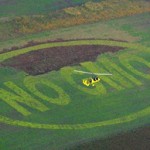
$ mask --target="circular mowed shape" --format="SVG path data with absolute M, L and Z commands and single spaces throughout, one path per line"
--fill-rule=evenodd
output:
M 28 127 L 32 128 L 51 129 L 82 129 L 106 126 L 123 123 L 132 121 L 150 114 L 150 107 L 144 107 L 144 108 L 135 112 L 129 113 L 125 115 L 119 116 L 118 118 L 108 119 L 109 120 L 103 119 L 105 120 L 99 119 L 102 121 L 95 121 L 79 123 L 51 123 L 53 124 L 45 123 L 38 123 L 26 121 L 22 121 L 17 119 L 15 120 L 1 115 L 0 118 L 0 122 L 5 123 L 10 125 Z M 80 47 L 80 48 L 84 46 L 84 50 L 85 52 L 87 48 L 95 47 L 93 46 L 94 44 L 96 48 L 98 45 L 112 47 L 120 47 L 132 49 L 136 50 L 137 52 L 138 53 L 142 51 L 148 52 L 149 48 L 136 44 L 121 42 L 116 41 L 98 40 L 83 40 L 79 41 L 74 41 L 64 42 L 54 43 L 44 44 L 37 46 L 26 48 L 19 50 L 6 53 L 0 55 L 1 64 L 4 65 L 4 61 L 6 62 L 7 59 L 14 57 L 19 57 L 19 55 L 35 51 L 39 54 L 41 49 L 45 49 L 47 51 L 50 47 L 52 48 L 65 47 L 67 46 L 68 48 L 73 46 L 75 48 Z M 32 83 L 41 81 L 41 83 L 46 85 L 47 86 L 51 85 L 50 86 L 50 88 L 54 88 L 55 91 L 60 94 L 60 97 L 64 97 L 65 98 L 65 102 L 64 99 L 58 99 L 54 97 L 55 101 L 52 100 L 54 99 L 50 99 L 50 102 L 56 104 L 61 105 L 64 107 L 63 105 L 68 105 L 69 107 L 70 99 L 70 94 L 69 96 L 64 92 L 62 88 L 50 81 L 44 79 L 45 76 L 38 77 L 30 76 L 27 78 L 32 82 L 24 81 L 28 88 L 34 90 L 35 94 L 41 98 L 46 99 L 48 102 L 48 97 L 43 94 L 38 93 L 38 92 L 32 84 Z M 112 60 L 107 61 L 107 57 L 103 56 L 102 58 L 95 63 L 92 64 L 91 62 L 85 63 L 80 63 L 82 64 L 80 65 L 86 67 L 84 68 L 89 67 L 96 71 L 96 66 L 100 63 L 106 62 L 106 64 Z M 99 91 L 99 89 L 102 89 L 102 84 L 100 84 L 94 89 L 88 89 L 79 85 L 76 90 L 77 92 L 78 90 L 92 94 L 93 92 L 90 93 L 90 90 L 95 92 L 95 97 L 96 95 Z M 68 71 L 67 69 L 69 68 L 60 69 L 59 74 L 63 74 L 64 73 L 68 74 L 68 79 L 66 80 L 70 83 L 69 84 L 73 85 L 73 90 L 76 86 L 74 82 L 70 77 L 69 74 L 69 70 L 71 70 L 71 66 Z M 5 86 L 10 87 L 17 90 L 23 94 L 25 95 L 23 91 L 18 87 L 14 84 L 10 82 L 5 82 Z M 125 89 L 120 86 L 116 87 L 115 83 L 106 78 L 107 79 L 103 79 L 108 83 L 112 84 L 112 86 L 118 90 L 118 91 L 123 89 Z M 135 57 L 132 58 L 134 59 L 141 62 L 149 67 L 149 63 L 141 58 L 135 56 Z M 131 76 L 128 76 L 128 79 L 131 79 L 136 85 L 140 85 L 140 81 L 139 81 Z M 40 109 L 38 110 L 42 111 L 46 111 L 47 109 L 48 108 L 43 105 L 41 105 L 37 101 L 36 106 L 40 105 Z M 127 53 L 124 52 L 121 56 L 117 54 L 118 59 L 123 57 L 124 55 L 128 55 L 128 51 Z M 111 63 L 112 67 L 119 69 L 121 69 L 120 67 L 115 64 Z M 146 75 L 142 74 L 143 78 L 149 79 L 149 75 Z M 123 61 L 128 65 L 128 69 L 130 69 L 130 65 L 128 61 Z M 25 110 L 23 115 L 29 115 L 29 112 L 25 112 Z M 82 62 L 91 60 L 89 59 L 85 60 L 85 59 L 82 58 Z M 74 64 L 69 64 L 71 65 L 75 65 L 79 63 L 81 62 L 79 62 L 78 62 Z M 139 76 L 140 75 L 136 69 L 135 74 L 136 72 Z M 64 66 L 59 67 L 55 69 L 57 70 Z M 105 94 L 105 87 L 102 94 Z M 23 112 L 23 110 L 19 110 L 17 111 Z M 33 75 L 37 74 L 39 74 L 34 72 Z M 92 117 L 92 114 L 88 116 Z M 95 58 L 91 58 L 94 60 L 95 60 Z M 55 74 L 57 78 L 57 73 Z M 90 108 L 90 104 L 88 107 Z M 96 52 L 99 54 L 101 53 Z M 92 103 L 91 108 L 93 105 Z M 59 52 L 61 51 L 60 49 Z M 61 87 L 61 82 L 60 85 Z M 27 94 L 26 97 L 28 96 Z M 80 122 L 82 121 L 81 119 Z

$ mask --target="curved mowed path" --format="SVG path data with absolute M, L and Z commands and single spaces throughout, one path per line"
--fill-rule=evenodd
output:
M 139 44 L 120 42 L 115 41 L 99 40 L 82 40 L 80 41 L 74 41 L 54 43 L 43 44 L 36 46 L 25 48 L 19 50 L 13 51 L 6 53 L 0 55 L 0 63 L 10 58 L 32 51 L 36 51 L 42 49 L 53 47 L 67 46 L 88 45 L 101 45 L 116 46 L 125 48 L 127 49 L 123 51 L 115 54 L 105 54 L 97 58 L 96 62 L 82 62 L 80 67 L 86 70 L 93 72 L 97 72 L 100 70 L 104 72 L 108 71 L 113 73 L 114 77 L 110 78 L 106 77 L 103 77 L 103 81 L 112 88 L 119 92 L 128 89 L 140 86 L 144 84 L 142 81 L 147 82 L 150 80 L 149 72 L 143 71 L 137 69 L 139 63 L 145 66 L 149 71 L 150 63 L 147 58 L 147 54 L 149 53 L 149 48 Z M 62 124 L 35 123 L 26 121 L 16 120 L 4 116 L 0 116 L 0 122 L 5 123 L 10 125 L 28 127 L 32 128 L 51 129 L 82 129 L 98 127 L 113 125 L 118 124 L 125 123 L 136 120 L 136 119 L 150 115 L 150 107 L 148 106 L 143 109 L 134 112 L 127 115 L 124 115 L 120 117 L 103 121 L 91 122 L 86 123 Z M 59 71 L 59 75 L 65 79 L 65 82 L 69 83 L 73 88 L 87 94 L 95 96 L 102 95 L 106 95 L 108 92 L 108 87 L 103 84 L 98 84 L 95 89 L 90 88 L 90 89 L 86 88 L 75 82 L 74 75 L 72 75 L 72 71 L 79 66 L 72 67 L 67 67 L 63 68 Z M 54 87 L 56 91 L 60 94 L 60 98 L 64 96 L 69 101 L 60 100 L 60 102 L 58 98 L 58 104 L 66 105 L 70 103 L 69 97 L 67 95 L 63 94 L 63 90 L 59 89 L 59 87 L 54 85 L 53 83 L 49 83 L 49 86 Z M 45 97 L 36 91 L 36 89 L 30 84 L 27 85 L 28 81 L 34 81 L 35 77 L 29 76 L 25 78 L 24 82 L 30 89 L 34 90 L 39 97 L 47 99 L 47 97 Z M 44 77 L 42 75 L 37 77 L 37 80 L 43 79 Z M 57 76 L 57 72 L 53 72 L 53 74 Z M 7 83 L 5 84 L 9 86 L 14 86 Z M 52 98 L 50 102 L 55 103 Z M 134 64 L 135 65 L 131 65 L 133 60 Z M 124 76 L 127 80 L 123 79 Z M 45 109 L 46 111 L 46 106 Z

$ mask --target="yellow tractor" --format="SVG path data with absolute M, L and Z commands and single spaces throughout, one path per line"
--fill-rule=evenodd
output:
M 90 74 L 95 76 L 88 78 L 82 80 L 82 83 L 86 86 L 95 86 L 95 82 L 96 83 L 100 82 L 101 79 L 97 76 L 111 75 L 113 74 L 107 73 L 94 73 L 77 70 L 73 70 L 76 72 L 86 74 Z
M 88 79 L 83 79 L 82 82 L 84 85 L 89 86 L 91 85 L 94 86 L 96 82 L 97 84 L 100 80 L 100 78 L 96 76 L 95 77 L 87 78 Z

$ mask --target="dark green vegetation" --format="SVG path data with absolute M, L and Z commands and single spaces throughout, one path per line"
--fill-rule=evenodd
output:
M 136 129 L 129 132 L 122 133 L 115 136 L 112 136 L 104 139 L 98 140 L 94 140 L 89 142 L 85 141 L 84 143 L 80 143 L 78 146 L 70 147 L 69 150 L 101 150 L 99 149 L 106 150 L 123 150 L 121 149 L 130 150 L 146 150 L 150 147 L 150 143 L 148 141 L 150 133 L 150 127 L 143 127 L 145 128 Z
M 32 34 L 13 39 L 0 42 L 0 49 L 7 48 L 14 46 L 21 46 L 32 40 L 41 42 L 42 41 L 62 39 L 83 39 L 87 38 L 124 40 L 130 42 L 114 42 L 124 47 L 131 44 L 132 45 L 125 49 L 114 54 L 110 53 L 106 53 L 98 57 L 97 61 L 91 62 L 85 62 L 75 66 L 65 67 L 58 71 L 54 71 L 41 75 L 35 77 L 29 76 L 24 72 L 10 68 L 0 66 L 0 139 L 0 149 L 9 150 L 31 150 L 51 150 L 66 149 L 76 145 L 90 141 L 102 139 L 130 130 L 134 130 L 142 126 L 149 125 L 150 121 L 149 112 L 150 100 L 149 86 L 150 88 L 150 67 L 149 42 L 150 38 L 149 21 L 149 13 L 143 13 L 143 14 L 100 22 L 55 30 L 42 32 L 37 34 Z M 74 74 L 73 69 L 78 69 L 95 72 L 109 72 L 113 73 L 113 77 L 102 77 L 101 83 L 94 87 L 87 88 L 82 85 L 81 80 L 90 76 L 86 75 Z M 13 56 L 25 53 L 31 50 L 35 50 L 61 44 L 55 42 L 30 48 L 26 48 L 8 53 L 0 54 L 0 62 Z M 40 105 L 34 105 L 39 103 L 34 103 L 33 99 L 39 101 Z M 12 30 L 7 23 L 5 29 Z M 83 44 L 82 41 L 78 41 L 79 45 Z M 36 109 L 36 106 L 40 106 L 40 110 Z M 105 41 L 108 45 L 113 43 Z M 22 99 L 24 103 L 18 101 Z M 129 64 L 127 60 L 131 60 Z M 36 90 L 34 87 L 36 82 Z M 104 143 L 103 148 L 106 148 Z M 92 44 L 90 41 L 88 44 Z
M 149 75 L 146 73 L 149 65 L 148 60 L 149 60 L 148 49 L 140 46 L 137 47 L 133 45 L 133 48 L 114 54 L 106 54 L 99 57 L 95 63 L 88 62 L 82 63 L 81 66 L 63 68 L 57 72 L 51 72 L 47 74 L 36 77 L 31 77 L 33 76 L 26 77 L 25 73 L 16 71 L 12 69 L 5 69 L 1 68 L 1 75 L 5 77 L 1 81 L 1 88 L 9 92 L 14 91 L 16 92 L 20 88 L 46 106 L 48 110 L 41 113 L 35 109 L 22 105 L 29 112 L 25 112 L 19 105 L 18 110 L 18 114 L 13 107 L 17 104 L 13 104 L 11 108 L 9 104 L 13 95 L 8 99 L 7 104 L 3 101 L 1 101 L 1 114 L 7 117 L 11 117 L 14 121 L 1 117 L 1 122 L 6 122 L 11 125 L 11 124 L 25 126 L 30 126 L 32 128 L 40 128 L 40 129 L 20 128 L 8 126 L 9 128 L 2 123 L 2 148 L 9 149 L 9 146 L 13 143 L 14 147 L 10 147 L 13 149 L 42 149 L 40 148 L 49 149 L 62 149 L 69 146 L 72 142 L 74 143 L 84 139 L 106 137 L 110 134 L 114 134 L 123 130 L 127 130 L 149 123 L 149 94 Z M 111 77 L 112 81 L 111 82 L 110 77 L 106 78 L 102 77 L 102 82 L 94 88 L 85 88 L 81 83 L 81 79 L 87 76 L 83 75 L 79 75 L 73 74 L 73 69 L 76 68 L 84 70 L 88 70 L 94 72 L 106 70 L 110 70 L 110 65 L 112 65 L 111 72 L 116 75 Z M 36 87 L 40 92 L 52 99 L 58 98 L 58 95 L 63 94 L 62 105 L 59 105 L 55 102 L 50 101 L 50 103 L 42 96 L 33 89 L 32 85 L 36 84 L 34 83 L 39 81 Z M 129 54 L 135 53 L 130 57 L 134 60 L 132 64 L 134 69 L 130 68 L 128 63 L 123 61 L 130 59 Z M 2 90 L 1 93 L 3 95 L 2 100 L 7 97 Z M 29 98 L 20 90 L 21 93 L 23 97 Z M 118 74 L 113 68 L 117 65 Z M 107 90 L 107 92 L 103 91 L 102 84 Z M 25 121 L 20 124 L 17 120 L 21 120 Z M 126 43 L 121 43 L 122 46 L 129 45 Z M 121 72 L 118 67 L 125 69 Z M 42 80 L 48 80 L 42 84 Z M 123 71 L 131 75 L 131 76 L 125 74 Z M 70 78 L 71 73 L 74 80 Z M 139 71 L 144 73 L 145 75 L 139 73 Z M 64 104 L 63 101 L 69 99 Z M 7 147 L 5 143 L 7 138 Z M 41 129 L 45 127 L 47 130 Z M 9 129 L 9 133 L 5 132 Z M 28 122 L 33 122 L 28 125 Z M 34 123 L 40 124 L 38 126 Z M 120 43 L 112 42 L 115 44 Z M 128 81 L 131 80 L 132 84 Z M 113 63 L 107 60 L 113 61 Z M 45 124 L 51 124 L 48 126 Z M 59 129 L 54 131 L 53 129 Z M 45 85 L 46 82 L 48 86 Z M 96 124 L 91 124 L 96 122 Z M 12 132 L 12 137 L 10 136 Z
M 34 15 L 39 14 L 52 13 L 50 12 L 54 11 L 67 7 L 73 6 L 80 5 L 88 1 L 89 0 L 36 0 L 36 2 L 33 0 L 0 0 L 0 17 L 11 17 L 25 15 Z

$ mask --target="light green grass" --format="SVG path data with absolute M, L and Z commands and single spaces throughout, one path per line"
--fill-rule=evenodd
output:
M 9 58 L 22 54 L 32 51 L 38 51 L 36 50 L 52 47 L 66 46 L 83 45 L 90 45 L 88 44 L 97 45 L 102 45 L 117 46 L 129 48 L 136 49 L 140 51 L 149 51 L 149 48 L 147 47 L 141 46 L 143 45 L 129 43 L 123 42 L 112 41 L 104 40 L 82 40 L 78 41 L 74 41 L 62 42 L 58 42 L 52 43 L 42 44 L 35 46 L 25 48 L 18 50 L 12 51 L 5 53 L 1 54 L 0 57 L 0 62 L 1 62 Z
M 59 71 L 55 71 L 35 77 L 26 77 L 26 74 L 22 72 L 17 72 L 13 69 L 1 68 L 1 76 L 5 77 L 0 79 L 1 84 L 1 88 L 10 92 L 14 91 L 16 89 L 11 89 L 6 86 L 7 81 L 15 83 L 19 87 L 30 94 L 30 95 L 41 103 L 50 109 L 41 113 L 42 112 L 22 104 L 22 106 L 32 113 L 26 117 L 22 115 L 13 108 L 8 106 L 4 101 L 0 100 L 0 105 L 2 108 L 0 111 L 2 115 L 0 121 L 14 126 L 9 126 L 9 134 L 3 129 L 0 134 L 2 141 L 2 148 L 7 150 L 13 144 L 12 149 L 41 149 L 41 147 L 45 149 L 61 149 L 72 143 L 88 138 L 93 138 L 104 137 L 108 135 L 140 126 L 149 123 L 149 114 L 150 112 L 149 107 L 150 103 L 149 98 L 150 97 L 149 90 L 150 83 L 149 76 L 144 71 L 142 75 L 136 72 L 141 72 L 139 63 L 144 65 L 149 70 L 149 49 L 138 44 L 132 44 L 121 42 L 97 40 L 92 42 L 86 41 L 71 42 L 65 43 L 63 42 L 58 44 L 67 44 L 68 46 L 71 44 L 87 44 L 85 43 L 94 44 L 103 44 L 115 46 L 122 46 L 127 47 L 127 49 L 113 54 L 110 53 L 99 56 L 95 62 L 87 62 L 81 63 L 81 66 L 67 67 L 63 68 Z M 84 87 L 81 82 L 83 75 L 73 73 L 73 69 L 80 69 L 94 72 L 103 71 L 108 71 L 112 64 L 113 70 L 112 68 L 113 77 L 101 77 L 101 82 L 96 87 L 90 88 Z M 43 80 L 48 80 L 44 83 L 43 87 L 50 83 L 55 86 L 50 86 L 49 90 L 45 90 L 49 93 L 54 90 L 57 94 L 57 99 L 61 95 L 62 91 L 71 99 L 67 105 L 58 105 L 47 101 L 47 97 L 44 97 L 36 91 L 34 84 L 36 78 L 36 82 Z M 4 54 L 8 57 L 22 53 L 28 52 L 31 48 L 23 50 L 18 50 L 16 54 L 12 52 Z M 131 64 L 131 58 L 133 59 L 135 71 L 132 71 Z M 120 69 L 123 69 L 126 73 L 127 78 L 120 73 Z M 117 81 L 120 79 L 128 85 L 124 86 Z M 107 59 L 111 59 L 112 63 L 108 63 Z M 33 46 L 31 50 L 37 50 Z M 26 83 L 26 79 L 30 85 L 26 85 Z M 101 88 L 105 88 L 105 93 L 103 89 L 101 93 Z M 122 88 L 114 88 L 119 86 Z M 25 142 L 22 137 L 24 135 Z M 54 46 L 52 42 L 51 46 Z M 128 60 L 125 62 L 122 60 Z M 20 127 L 14 127 L 19 125 Z M 31 79 L 33 79 L 33 83 Z
M 134 16 L 126 17 L 119 19 L 108 21 L 108 24 L 109 26 L 114 28 L 115 29 L 122 30 L 130 34 L 130 35 L 138 38 L 139 36 L 139 42 L 144 44 L 145 45 L 150 46 L 150 41 L 149 43 L 150 35 L 150 27 L 149 29 L 150 23 L 150 18 L 149 20 L 150 13 L 142 13 L 144 14 L 139 14 Z

